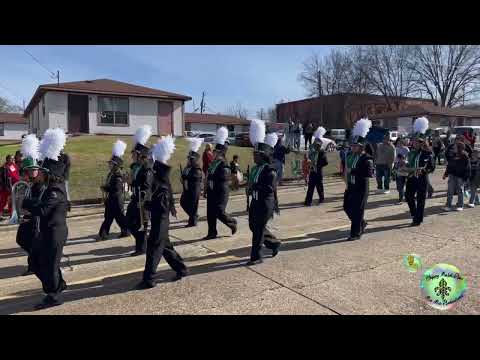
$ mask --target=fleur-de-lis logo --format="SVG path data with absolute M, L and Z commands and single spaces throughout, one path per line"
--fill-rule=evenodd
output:
M 451 287 L 447 286 L 448 285 L 445 279 L 442 278 L 439 283 L 439 286 L 435 287 L 434 290 L 437 296 L 440 296 L 445 302 L 445 297 L 449 295 L 450 291 L 452 290 Z
M 411 255 L 409 255 L 408 258 L 408 262 L 409 266 L 413 266 L 414 264 L 414 257 Z

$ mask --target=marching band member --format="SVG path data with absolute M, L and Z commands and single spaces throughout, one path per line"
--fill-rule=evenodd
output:
M 63 248 L 67 240 L 68 230 L 66 221 L 67 213 L 67 197 L 63 178 L 65 167 L 59 159 L 60 153 L 65 144 L 66 136 L 61 128 L 47 129 L 40 144 L 40 157 L 44 158 L 38 179 L 47 187 L 38 199 L 25 199 L 22 206 L 34 216 L 40 217 L 40 237 L 34 241 L 32 247 L 31 262 L 33 270 L 42 283 L 43 289 L 46 295 L 42 302 L 36 306 L 37 310 L 44 308 L 63 304 L 58 295 L 67 288 L 60 269 L 60 262 L 63 255 Z
M 190 146 L 190 150 L 187 158 L 188 162 L 187 167 L 182 171 L 181 178 L 183 185 L 183 191 L 180 200 L 180 205 L 189 217 L 187 227 L 197 226 L 198 216 L 198 206 L 202 188 L 202 170 L 200 166 L 200 155 L 198 151 L 204 139 L 200 138 L 187 138 Z
M 344 196 L 343 208 L 351 222 L 351 228 L 349 240 L 356 240 L 360 239 L 368 223 L 364 219 L 364 213 L 368 198 L 369 190 L 369 178 L 373 177 L 373 158 L 365 152 L 366 136 L 372 124 L 370 120 L 366 119 L 361 119 L 355 123 L 352 133 L 351 152 L 346 156 L 345 163 L 345 171 L 347 187 Z
M 151 230 L 147 239 L 146 262 L 142 281 L 136 288 L 141 289 L 152 288 L 156 286 L 154 278 L 159 263 L 163 255 L 170 267 L 177 273 L 172 280 L 176 281 L 187 275 L 187 269 L 181 257 L 175 250 L 169 239 L 169 215 L 171 214 L 176 217 L 173 195 L 169 177 L 171 168 L 167 163 L 175 149 L 174 139 L 170 136 L 162 138 L 153 148 L 152 153 L 154 159 L 153 172 L 153 179 L 151 199 L 145 201 L 145 206 L 151 213 Z
M 207 212 L 208 232 L 207 236 L 202 239 L 207 240 L 217 238 L 217 219 L 229 227 L 233 236 L 237 231 L 237 223 L 235 219 L 230 216 L 225 212 L 229 197 L 229 186 L 228 182 L 230 178 L 230 169 L 225 159 L 227 148 L 225 142 L 228 136 L 228 130 L 224 127 L 217 129 L 216 140 L 216 144 L 214 152 L 215 159 L 210 165 L 208 170 L 207 185 Z
M 413 143 L 414 149 L 408 153 L 408 169 L 410 173 L 409 177 L 407 178 L 405 196 L 410 210 L 411 216 L 413 220 L 410 226 L 418 226 L 423 222 L 425 202 L 427 194 L 428 182 L 427 176 L 435 170 L 435 165 L 432 152 L 423 146 L 425 141 L 425 134 L 429 125 L 428 119 L 422 117 L 415 120 L 414 125 L 415 138 Z
M 41 194 L 45 186 L 39 181 L 38 176 L 40 166 L 38 165 L 39 151 L 39 141 L 34 133 L 24 137 L 22 142 L 21 151 L 24 158 L 21 165 L 22 171 L 24 175 L 24 179 L 28 182 L 30 187 L 26 195 L 24 200 L 37 200 Z M 33 242 L 38 240 L 40 233 L 40 220 L 39 216 L 33 216 L 29 213 L 24 214 L 17 231 L 16 240 L 17 244 L 26 252 L 28 257 L 27 260 L 28 265 L 27 270 L 21 275 L 24 276 L 34 274 L 31 262 L 31 255 Z
M 328 163 L 326 153 L 322 147 L 322 139 L 326 131 L 323 127 L 319 127 L 314 134 L 314 143 L 310 145 L 309 150 L 309 159 L 311 162 L 310 171 L 308 181 L 308 187 L 305 201 L 304 206 L 311 206 L 312 204 L 313 194 L 316 187 L 319 198 L 318 204 L 321 204 L 324 200 L 323 172 L 322 170 Z
M 277 143 L 278 137 L 276 133 L 265 135 L 265 123 L 260 120 L 252 120 L 250 126 L 250 141 L 254 147 L 254 157 L 255 165 L 251 171 L 248 181 L 249 191 L 252 197 L 249 210 L 249 226 L 252 233 L 252 244 L 250 260 L 246 265 L 254 265 L 263 262 L 262 257 L 262 247 L 264 243 L 267 248 L 272 249 L 272 258 L 278 254 L 280 243 L 266 228 L 267 224 L 273 217 L 274 212 L 279 213 L 278 202 L 276 194 L 277 186 L 276 171 L 272 164 L 272 158 L 274 147 Z
M 149 158 L 149 148 L 145 145 L 150 137 L 152 132 L 150 125 L 144 125 L 137 130 L 134 136 L 135 146 L 132 151 L 131 180 L 132 196 L 127 208 L 127 225 L 128 229 L 135 239 L 135 250 L 130 256 L 137 256 L 145 253 L 146 241 L 146 235 L 148 224 L 148 214 L 143 205 L 144 201 L 149 198 L 149 194 L 151 187 L 153 173 L 151 167 L 151 162 Z
M 114 219 L 120 227 L 121 231 L 120 237 L 128 237 L 129 233 L 127 227 L 126 219 L 124 213 L 124 178 L 122 170 L 123 168 L 123 156 L 128 145 L 119 139 L 113 144 L 112 157 L 108 162 L 110 170 L 105 184 L 101 186 L 102 191 L 105 195 L 104 204 L 105 206 L 104 221 L 101 226 L 99 232 L 99 236 L 100 240 L 105 240 L 109 233 L 111 225 Z

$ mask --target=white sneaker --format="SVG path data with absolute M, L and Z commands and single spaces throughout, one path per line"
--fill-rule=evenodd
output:
M 385 194 L 390 194 L 390 191 L 388 190 L 386 190 L 382 193 Z
M 463 211 L 463 207 L 458 207 L 457 206 L 456 211 Z
M 444 207 L 443 210 L 448 211 L 452 211 L 453 209 L 452 208 L 447 206 L 448 207 Z
M 475 204 L 467 204 L 467 206 L 471 208 L 475 208 Z

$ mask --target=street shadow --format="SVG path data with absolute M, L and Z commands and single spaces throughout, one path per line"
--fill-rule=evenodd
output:
M 406 210 L 405 212 L 397 214 L 382 217 L 378 217 L 371 220 L 373 221 L 378 222 L 388 221 L 403 220 L 411 219 L 410 211 Z M 446 210 L 443 210 L 444 205 L 439 205 L 435 206 L 429 207 L 428 206 L 425 208 L 424 217 L 427 217 L 433 215 L 444 215 L 445 211 Z

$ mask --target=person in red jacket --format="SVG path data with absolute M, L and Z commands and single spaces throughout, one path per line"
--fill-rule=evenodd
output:
M 208 169 L 211 163 L 214 159 L 214 155 L 212 149 L 212 145 L 210 144 L 206 144 L 206 146 L 202 156 L 202 169 L 206 179 L 208 175 Z M 203 197 L 206 198 L 207 188 L 207 181 L 205 181 L 205 184 Z
M 470 144 L 468 145 L 474 146 L 475 140 L 475 136 L 473 135 L 473 131 L 465 131 L 464 134 L 465 140 Z
M 10 217 L 12 214 L 12 210 L 11 193 L 13 185 L 20 180 L 20 175 L 18 166 L 15 164 L 14 159 L 12 155 L 7 155 L 6 162 L 3 167 L 2 176 L 2 187 L 0 190 L 0 212 L 4 212 L 3 211 L 8 202 L 8 213 Z

